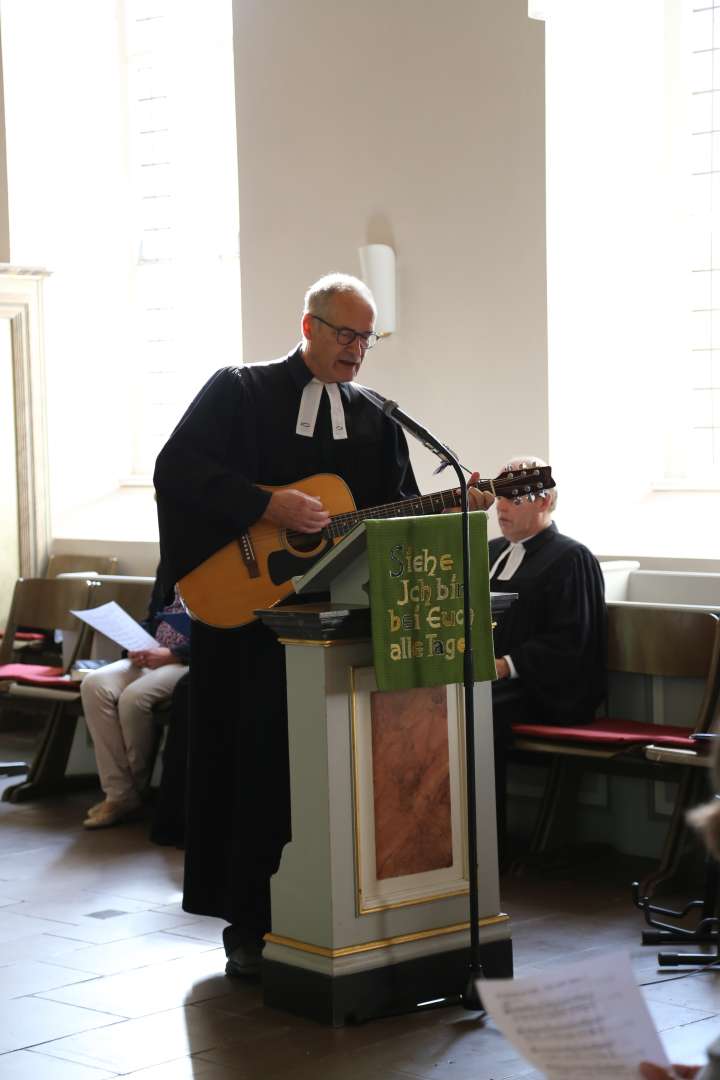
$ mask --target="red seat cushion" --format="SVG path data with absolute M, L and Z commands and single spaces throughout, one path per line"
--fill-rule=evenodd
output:
M 26 631 L 16 631 L 14 635 L 14 640 L 25 641 L 43 641 L 46 636 L 42 633 L 38 633 Z M 5 631 L 0 629 L 0 637 L 4 637 Z
M 699 743 L 693 742 L 690 737 L 694 732 L 694 728 L 666 725 L 660 725 L 629 720 L 606 718 L 599 718 L 584 726 L 571 727 L 537 724 L 513 724 L 512 729 L 514 735 L 538 738 L 550 741 L 592 744 L 642 745 L 651 744 L 669 747 L 702 751 Z
M 63 674 L 63 668 L 44 665 L 39 665 L 16 663 L 0 665 L 0 680 L 7 680 L 14 682 L 46 688 L 54 688 L 72 690 L 78 690 L 79 683 L 71 680 L 69 676 Z

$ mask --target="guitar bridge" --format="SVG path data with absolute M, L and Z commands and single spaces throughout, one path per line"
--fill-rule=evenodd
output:
M 255 578 L 260 577 L 260 571 L 250 535 L 246 533 L 240 536 L 237 541 L 243 561 L 251 578 Z

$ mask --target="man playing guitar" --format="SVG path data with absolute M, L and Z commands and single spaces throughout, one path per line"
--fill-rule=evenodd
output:
M 361 280 L 334 273 L 312 285 L 305 297 L 301 344 L 282 360 L 219 370 L 198 394 L 158 457 L 155 474 L 163 565 L 183 592 L 183 580 L 223 550 L 243 568 L 246 580 L 262 577 L 256 546 L 246 540 L 252 527 L 315 537 L 331 524 L 330 508 L 312 491 L 294 485 L 304 478 L 330 474 L 344 482 L 358 510 L 418 497 L 404 433 L 353 386 L 366 352 L 376 344 L 374 298 Z M 290 832 L 286 699 L 283 649 L 272 634 L 258 622 L 229 619 L 193 623 L 191 640 L 188 817 L 183 907 L 190 912 L 222 917 L 230 924 L 224 932 L 228 974 L 243 975 L 258 971 L 263 934 L 270 929 L 269 882 Z M 268 566 L 267 577 L 288 581 L 295 571 L 288 560 L 301 556 L 282 549 Z M 493 499 L 488 493 L 471 489 L 471 509 L 485 508 Z M 218 576 L 220 592 L 231 589 L 224 570 Z

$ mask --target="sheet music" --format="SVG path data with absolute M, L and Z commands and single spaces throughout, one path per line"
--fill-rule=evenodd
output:
M 644 999 L 635 981 L 629 957 L 627 953 L 612 953 L 569 965 L 554 966 L 539 974 L 513 980 L 505 979 L 480 981 L 477 986 L 484 1005 L 496 1026 L 533 1066 L 543 1071 L 550 1080 L 638 1080 L 638 1066 L 644 1060 L 669 1068 L 669 1063 Z
M 115 602 L 112 601 L 94 608 L 85 610 L 75 610 L 71 613 L 128 651 L 133 651 L 158 647 L 158 642 Z

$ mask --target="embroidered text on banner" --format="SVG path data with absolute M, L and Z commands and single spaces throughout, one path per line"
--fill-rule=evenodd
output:
M 457 514 L 366 521 L 374 662 L 378 687 L 384 691 L 462 682 L 466 632 L 463 608 L 461 517 Z M 471 614 L 476 682 L 495 678 L 489 596 L 486 516 L 481 511 L 470 514 L 471 576 Z

